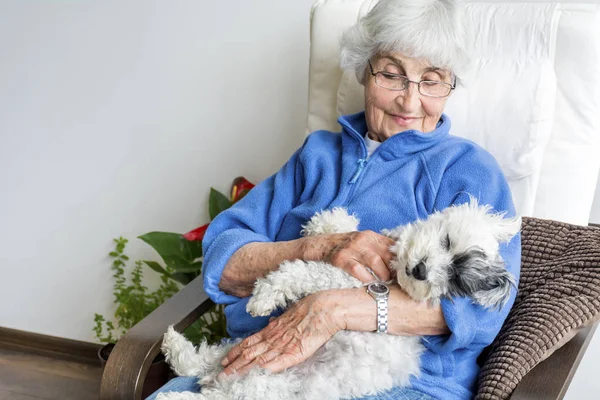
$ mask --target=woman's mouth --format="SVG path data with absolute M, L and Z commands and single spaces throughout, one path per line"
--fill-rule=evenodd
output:
M 391 114 L 391 116 L 395 123 L 401 126 L 408 126 L 415 122 L 418 119 L 415 117 L 403 116 L 399 115 L 395 115 Z

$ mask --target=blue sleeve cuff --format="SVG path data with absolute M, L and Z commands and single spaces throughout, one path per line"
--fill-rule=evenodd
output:
M 206 250 L 204 259 L 203 272 L 204 289 L 210 298 L 217 304 L 232 304 L 238 302 L 240 298 L 223 292 L 219 287 L 219 283 L 224 269 L 231 256 L 239 249 L 245 245 L 252 242 L 270 242 L 269 238 L 263 235 L 252 232 L 246 229 L 237 228 L 225 231 L 218 235 Z

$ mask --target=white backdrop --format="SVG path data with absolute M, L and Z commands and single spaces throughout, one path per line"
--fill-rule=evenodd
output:
M 134 237 L 152 230 L 184 232 L 207 221 L 207 198 L 210 185 L 225 192 L 234 176 L 243 175 L 256 182 L 273 173 L 302 142 L 305 128 L 309 44 L 308 25 L 311 0 L 269 0 L 214 2 L 187 0 L 171 2 L 141 0 L 24 2 L 19 0 L 1 0 L 0 7 L 0 250 L 1 291 L 0 326 L 92 342 L 93 313 L 112 313 L 111 273 L 107 256 L 112 238 L 121 235 L 132 239 L 129 254 L 137 258 L 153 258 L 151 250 Z M 600 343 L 595 339 L 566 398 L 591 400 L 600 389 L 600 382 L 592 375 L 594 359 L 600 355 Z M 591 221 L 600 222 L 600 193 L 598 189 Z
M 233 178 L 241 174 L 256 182 L 276 171 L 302 142 L 305 128 L 309 43 L 308 25 L 311 0 L 284 2 L 276 0 L 217 2 L 186 0 L 174 2 L 140 0 L 24 2 L 18 0 L 0 1 L 0 206 L 0 263 L 2 274 L 0 325 L 81 340 L 92 340 L 93 313 L 112 311 L 112 281 L 108 254 L 113 236 L 123 235 L 131 239 L 150 230 L 184 232 L 207 221 L 207 200 L 210 186 L 226 192 Z M 152 256 L 152 250 L 138 240 L 132 240 L 131 253 L 139 257 Z

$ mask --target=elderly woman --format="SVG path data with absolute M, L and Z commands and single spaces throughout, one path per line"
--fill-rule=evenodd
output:
M 354 70 L 365 91 L 365 112 L 339 118 L 341 133 L 318 131 L 311 134 L 280 171 L 257 186 L 240 202 L 212 221 L 204 240 L 205 289 L 215 302 L 225 304 L 229 335 L 246 338 L 226 356 L 224 374 L 242 374 L 255 367 L 278 371 L 302 362 L 340 330 L 372 331 L 381 330 L 376 301 L 365 288 L 322 291 L 302 299 L 280 315 L 269 318 L 253 318 L 245 310 L 255 280 L 274 270 L 286 259 L 325 260 L 366 283 L 374 280 L 367 266 L 384 282 L 390 279 L 391 240 L 376 232 L 424 218 L 434 211 L 465 202 L 473 195 L 496 210 L 511 215 L 515 213 L 507 181 L 492 156 L 472 142 L 450 135 L 450 118 L 442 112 L 466 65 L 460 7 L 452 0 L 382 0 L 342 37 L 342 68 Z M 413 301 L 398 285 L 389 286 L 387 335 L 423 335 L 426 351 L 422 357 L 422 374 L 411 379 L 410 388 L 398 388 L 369 399 L 467 399 L 473 397 L 478 372 L 477 357 L 498 333 L 514 299 L 514 292 L 507 307 L 499 311 L 489 311 L 462 297 L 443 302 L 437 307 Z M 342 205 L 361 218 L 360 232 L 300 237 L 301 226 L 318 211 Z M 500 249 L 508 269 L 518 278 L 520 259 L 520 239 L 519 235 Z M 194 378 L 178 378 L 160 391 L 197 390 Z

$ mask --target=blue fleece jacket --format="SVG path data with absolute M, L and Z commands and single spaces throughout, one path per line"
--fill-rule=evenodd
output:
M 384 141 L 368 159 L 364 138 L 367 129 L 364 112 L 339 118 L 342 132 L 317 131 L 309 135 L 303 145 L 278 172 L 258 185 L 236 205 L 220 214 L 210 225 L 204 240 L 204 280 L 206 293 L 217 303 L 227 304 L 226 312 L 229 334 L 233 337 L 246 337 L 267 325 L 268 317 L 253 318 L 245 310 L 248 298 L 240 298 L 224 293 L 218 286 L 223 269 L 233 253 L 247 243 L 285 241 L 300 238 L 301 225 L 319 211 L 342 205 L 360 218 L 360 230 L 379 231 L 425 218 L 434 211 L 469 201 L 469 194 L 477 197 L 481 204 L 488 204 L 498 211 L 506 211 L 509 217 L 515 213 L 510 190 L 498 164 L 488 152 L 470 141 L 450 135 L 450 119 L 444 114 L 435 131 L 426 134 L 416 131 L 404 131 Z M 442 301 L 441 307 L 451 334 L 423 337 L 423 343 L 427 350 L 421 357 L 422 375 L 411 380 L 412 387 L 436 398 L 446 400 L 471 398 L 476 388 L 476 380 L 479 368 L 475 360 L 484 347 L 491 343 L 499 331 L 514 301 L 514 289 L 509 304 L 500 311 L 489 311 L 465 298 Z M 520 267 L 520 236 L 518 235 L 500 249 L 509 271 L 518 278 Z

